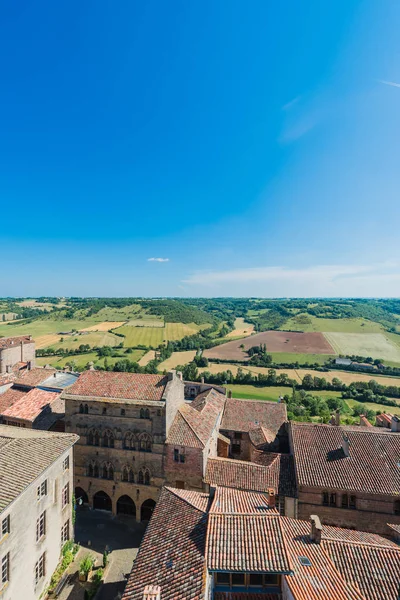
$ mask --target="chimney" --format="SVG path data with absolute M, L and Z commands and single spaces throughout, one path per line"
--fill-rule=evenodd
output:
M 274 489 L 270 488 L 269 488 L 267 492 L 268 494 L 268 507 L 271 509 L 275 509 L 275 493 Z
M 350 453 L 350 441 L 346 433 L 343 432 L 342 447 L 344 453 L 346 457 L 349 457 Z
M 157 585 L 149 585 L 144 588 L 143 596 L 143 600 L 161 600 L 161 587 Z
M 177 376 L 180 381 L 183 381 L 183 376 L 182 372 L 178 371 L 180 372 L 177 372 Z
M 89 364 L 89 370 L 93 371 L 95 370 L 94 367 L 94 363 L 95 362 L 91 361 L 87 364 Z
M 340 426 L 340 410 L 338 409 L 336 409 L 335 414 L 335 424 L 336 426 Z
M 21 362 L 24 362 L 24 343 L 22 339 L 21 342 Z
M 394 432 L 400 432 L 400 419 L 397 415 L 393 415 L 391 419 L 391 431 Z
M 203 375 L 201 378 L 201 384 L 204 384 L 205 380 Z
M 28 361 L 27 364 L 27 369 L 30 370 L 32 369 L 32 361 Z
M 168 381 L 172 381 L 174 378 L 176 374 L 176 371 L 174 370 L 172 370 L 167 373 Z
M 316 515 L 312 515 L 310 516 L 311 526 L 311 531 L 310 540 L 316 544 L 320 544 L 321 543 L 322 531 L 322 526 L 319 517 Z
M 228 396 L 228 398 L 232 398 L 232 391 L 230 390 L 228 390 L 227 398 Z

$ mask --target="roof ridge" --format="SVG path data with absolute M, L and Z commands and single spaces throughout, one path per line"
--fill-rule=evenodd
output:
M 377 548 L 381 550 L 389 550 L 389 551 L 393 550 L 400 553 L 400 546 L 388 546 L 376 543 L 370 543 L 365 541 L 359 540 L 361 541 L 349 539 L 339 539 L 328 536 L 329 537 L 325 536 L 322 532 L 322 542 L 328 541 L 326 542 L 342 543 L 345 541 L 346 544 L 350 544 L 355 546 L 359 546 Z M 386 538 L 382 538 L 387 542 Z
M 185 417 L 181 410 L 184 407 L 180 407 L 178 410 L 182 417 L 196 437 L 200 442 L 203 446 L 205 445 L 203 441 L 196 432 L 191 424 Z M 190 409 L 192 411 L 194 411 L 199 414 L 197 410 L 196 412 L 196 409 L 191 408 L 190 405 L 182 405 L 187 407 L 186 411 L 188 409 Z

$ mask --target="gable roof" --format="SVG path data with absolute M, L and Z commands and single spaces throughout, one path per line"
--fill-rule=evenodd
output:
M 161 600 L 202 600 L 204 596 L 205 547 L 207 516 L 205 512 L 196 508 L 193 504 L 182 498 L 182 490 L 176 490 L 169 488 L 163 488 L 159 501 L 154 511 L 143 539 L 123 596 L 123 600 L 142 600 L 145 586 L 157 584 L 161 587 Z
M 340 490 L 357 491 L 375 494 L 398 496 L 400 485 L 400 469 L 398 465 L 400 454 L 400 435 L 371 428 L 356 428 L 304 423 L 291 423 L 290 427 L 298 481 L 298 485 L 322 488 L 326 487 Z M 346 456 L 342 447 L 344 433 L 349 441 L 349 456 Z
M 14 500 L 47 468 L 65 451 L 69 448 L 79 439 L 77 435 L 72 434 L 52 433 L 38 430 L 26 429 L 4 425 L 0 425 L 0 508 L 0 513 Z
M 7 390 L 7 391 L 0 395 L 0 414 L 3 414 L 5 410 L 9 409 L 11 407 L 18 401 L 22 398 L 25 397 L 28 392 L 27 388 L 24 390 L 12 387 Z
M 241 432 L 248 432 L 252 429 L 262 426 L 267 428 L 275 437 L 281 427 L 287 420 L 286 404 L 282 403 L 263 401 L 243 400 L 232 398 L 227 398 L 221 426 L 222 430 L 236 431 Z
M 148 374 L 87 370 L 82 373 L 77 381 L 69 388 L 64 392 L 69 396 L 81 396 L 114 399 L 127 399 L 147 401 L 161 401 L 163 397 L 168 380 L 167 376 Z
M 40 385 L 44 381 L 51 375 L 56 372 L 56 369 L 47 367 L 34 367 L 30 369 L 21 369 L 15 382 L 15 385 L 22 386 L 27 386 L 32 387 Z
M 269 503 L 269 498 L 268 494 L 260 492 L 255 492 L 241 491 L 229 488 L 221 487 L 216 487 L 212 505 L 210 509 L 210 514 L 216 513 L 237 514 L 252 514 L 256 515 L 270 513 L 278 514 L 275 508 L 270 508 Z
M 22 343 L 34 343 L 34 341 L 29 334 L 24 336 L 4 337 L 0 338 L 0 350 L 6 349 L 15 346 L 19 345 Z
M 60 398 L 60 392 L 51 392 L 36 388 L 32 388 L 29 392 L 25 393 L 10 406 L 2 412 L 3 416 L 6 417 L 25 420 L 33 422 L 41 413 L 45 408 L 49 406 Z
M 216 426 L 224 408 L 225 397 L 212 389 L 198 395 L 192 403 L 183 405 L 178 409 L 168 435 L 166 442 L 167 444 L 184 446 L 198 448 L 204 448 L 210 438 L 212 433 Z
M 274 489 L 277 495 L 282 496 L 297 497 L 293 457 L 289 455 L 270 453 L 260 453 L 264 464 L 217 457 L 208 459 L 207 464 L 205 478 L 205 482 L 213 486 L 221 486 L 244 490 L 265 491 L 270 488 Z

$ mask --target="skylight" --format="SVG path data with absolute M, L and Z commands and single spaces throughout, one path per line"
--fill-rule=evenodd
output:
M 301 556 L 299 558 L 300 563 L 304 566 L 312 566 L 311 562 L 310 561 L 307 557 Z

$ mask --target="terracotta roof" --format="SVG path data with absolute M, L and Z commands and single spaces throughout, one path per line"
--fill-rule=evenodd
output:
M 390 528 L 397 533 L 400 534 L 400 524 L 388 524 L 389 529 Z
M 11 407 L 18 401 L 22 398 L 25 397 L 29 390 L 23 390 L 11 387 L 11 388 L 7 390 L 4 394 L 0 395 L 0 414 L 3 414 L 3 412 Z
M 167 444 L 178 445 L 197 448 L 203 448 L 209 440 L 213 431 L 217 425 L 223 410 L 225 401 L 225 397 L 214 390 L 209 390 L 194 401 L 195 403 L 185 404 L 181 406 L 176 414 L 168 435 L 166 442 Z
M 43 431 L 0 425 L 0 482 L 0 513 L 16 498 L 48 467 L 65 451 L 69 448 L 79 439 L 77 435 L 71 434 L 50 433 Z
M 276 494 L 282 496 L 297 497 L 293 457 L 289 455 L 270 453 L 260 453 L 265 462 L 264 464 L 217 457 L 208 459 L 205 477 L 205 482 L 213 486 L 217 485 L 245 490 L 261 491 L 265 491 L 270 488 L 274 489 Z
M 380 421 L 385 422 L 390 424 L 393 415 L 389 413 L 381 413 L 380 415 L 376 415 L 376 421 Z
M 275 436 L 281 427 L 287 420 L 286 404 L 282 403 L 263 401 L 242 400 L 231 398 L 227 398 L 223 417 L 221 425 L 221 430 L 247 432 L 259 426 L 264 426 Z
M 143 591 L 146 585 L 161 585 L 161 600 L 202 600 L 204 596 L 205 543 L 207 518 L 206 513 L 198 509 L 180 497 L 182 490 L 174 490 L 163 488 L 160 498 L 150 521 L 143 539 L 123 596 L 123 600 L 143 600 Z
M 212 506 L 209 512 L 214 513 L 245 514 L 253 514 L 255 515 L 277 513 L 276 508 L 269 508 L 269 499 L 268 494 L 259 492 L 252 492 L 235 490 L 230 488 L 217 487 L 213 500 Z
M 324 547 L 337 568 L 348 583 L 357 585 L 364 596 L 370 600 L 397 600 L 400 587 L 400 546 L 392 549 L 357 543 L 347 543 L 328 541 L 324 541 Z
M 250 429 L 249 434 L 250 440 L 256 448 L 261 448 L 264 446 L 273 442 L 276 436 L 270 430 L 263 426 Z
M 348 584 L 342 575 L 337 569 L 329 556 L 324 550 L 324 545 L 313 543 L 310 539 L 310 533 L 311 525 L 307 522 L 286 518 L 280 518 L 292 563 L 293 569 L 293 575 L 286 578 L 286 582 L 293 597 L 297 600 L 365 600 L 364 596 L 354 587 Z M 302 564 L 300 557 L 308 559 L 310 564 L 306 566 Z
M 69 396 L 90 396 L 106 398 L 161 401 L 165 390 L 166 385 L 168 380 L 166 376 L 159 375 L 101 371 L 89 370 L 82 373 L 76 383 L 71 386 L 66 392 Z
M 298 485 L 303 486 L 365 492 L 365 493 L 398 496 L 400 485 L 400 470 L 398 466 L 400 451 L 400 435 L 379 430 L 323 425 L 290 423 L 298 481 Z M 349 456 L 346 456 L 342 446 L 344 433 L 349 439 Z
M 20 342 L 27 343 L 34 343 L 34 340 L 30 337 L 32 336 L 28 336 L 24 336 L 6 337 L 0 338 L 0 350 L 1 350 L 12 347 L 13 346 L 19 345 L 22 343 Z
M 213 596 L 214 600 L 282 600 L 282 595 L 278 594 L 260 593 L 260 594 L 249 592 L 215 592 Z
M 2 412 L 3 416 L 11 418 L 21 419 L 33 422 L 41 413 L 46 408 L 59 399 L 61 393 L 45 391 L 38 388 L 32 388 L 29 392 L 25 393 L 10 406 Z
M 372 427 L 372 425 L 369 421 L 365 416 L 366 415 L 360 415 L 360 426 L 371 427 Z
M 206 512 L 209 502 L 210 497 L 208 493 L 196 492 L 197 491 L 179 489 L 170 487 L 166 487 L 167 490 L 175 495 L 202 512 Z
M 293 570 L 286 546 L 279 516 L 253 515 L 227 514 L 209 513 L 206 556 L 208 569 L 212 571 L 282 573 L 288 573 Z
M 34 387 L 38 385 L 47 379 L 52 373 L 56 372 L 56 369 L 52 368 L 36 367 L 31 368 L 33 369 L 25 369 L 20 371 L 18 377 L 15 382 L 16 385 Z

